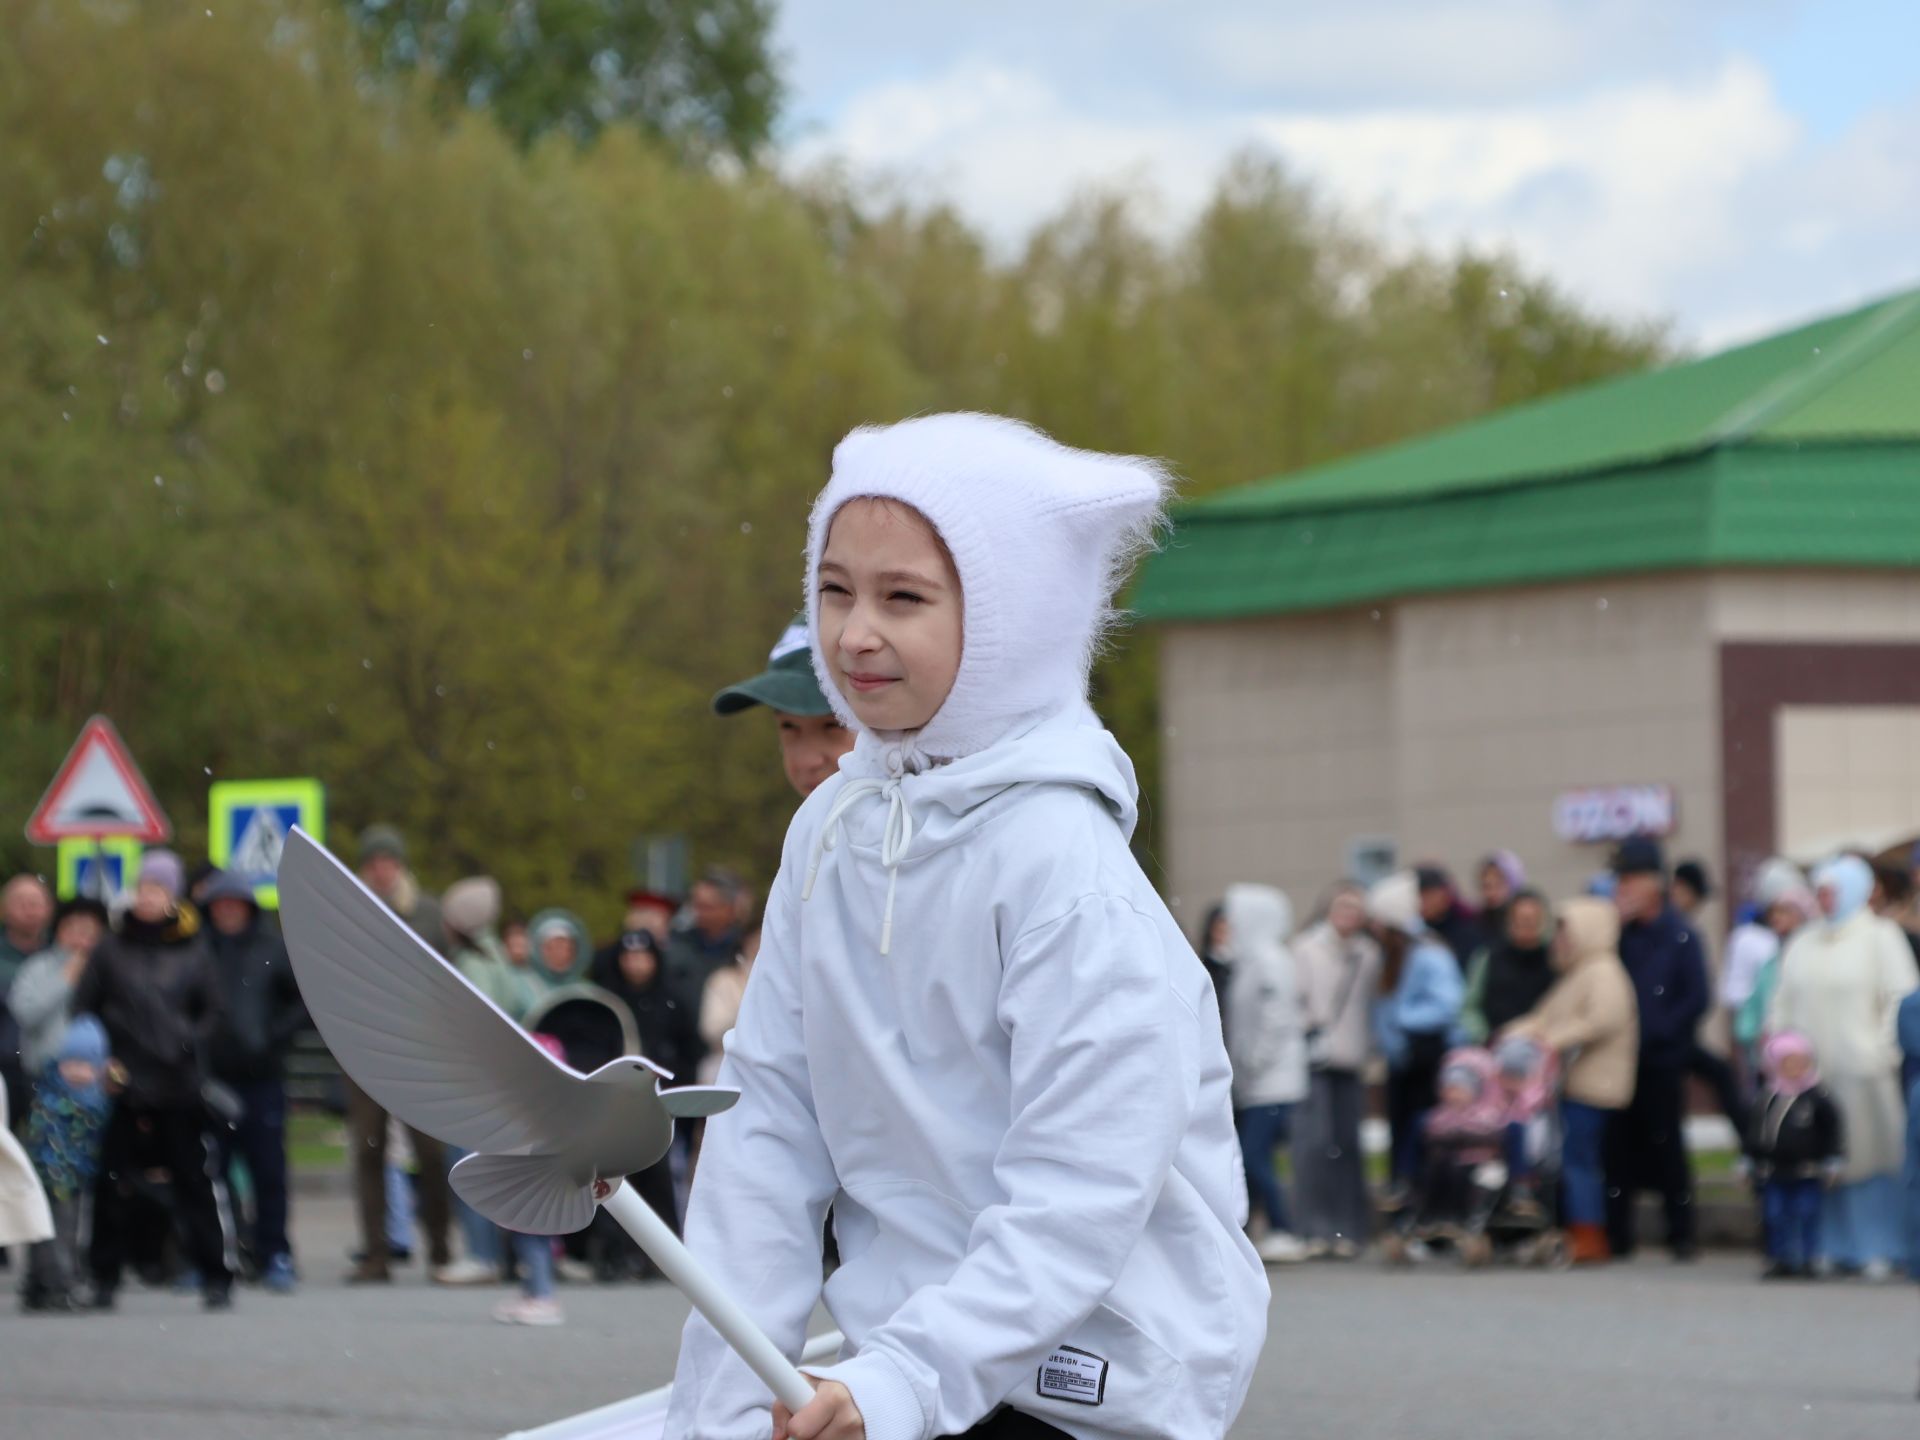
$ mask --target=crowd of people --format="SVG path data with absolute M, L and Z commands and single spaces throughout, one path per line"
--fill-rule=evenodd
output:
M 23 1309 L 40 1314 L 112 1308 L 129 1266 L 149 1281 L 200 1290 L 208 1310 L 228 1309 L 237 1277 L 289 1294 L 300 1278 L 289 1230 L 287 1055 L 307 1021 L 277 922 L 244 880 L 204 864 L 190 875 L 175 852 L 149 849 L 120 912 L 88 896 L 57 904 L 40 876 L 19 874 L 0 891 L 0 1078 L 8 1098 L 0 1172 L 0 1264 L 6 1263 L 5 1172 L 12 1152 L 46 1199 L 51 1237 L 31 1245 L 18 1289 Z M 510 911 L 494 878 L 469 875 L 434 895 L 419 880 L 400 831 L 381 823 L 361 831 L 353 854 L 361 880 L 421 938 L 549 1051 L 587 1070 L 620 1053 L 642 1053 L 681 1084 L 712 1081 L 758 949 L 756 897 L 737 875 L 720 867 L 703 873 L 682 897 L 640 888 L 626 893 L 621 931 L 596 947 L 579 917 L 563 907 Z M 565 1318 L 553 1294 L 556 1277 L 653 1278 L 652 1264 L 608 1221 L 579 1237 L 506 1235 L 452 1193 L 447 1173 L 462 1155 L 394 1121 L 346 1076 L 341 1081 L 359 1237 L 345 1279 L 378 1286 L 420 1249 L 434 1283 L 520 1286 L 494 1313 L 502 1322 L 553 1326 Z M 714 696 L 716 715 L 772 710 L 784 773 L 802 797 L 823 782 L 852 743 L 814 680 L 802 621 L 782 634 L 765 669 Z M 690 1181 L 694 1135 L 681 1135 L 668 1159 L 630 1180 L 657 1213 L 678 1229 Z
M 1679 1261 L 1697 1254 L 1696 1203 L 1686 1124 L 1694 1085 L 1726 1115 L 1759 1209 L 1768 1277 L 1920 1274 L 1920 938 L 1911 873 L 1846 853 L 1807 875 L 1786 859 L 1772 858 L 1753 875 L 1719 965 L 1709 965 L 1699 914 L 1714 892 L 1706 866 L 1694 860 L 1668 869 L 1657 841 L 1627 839 L 1584 894 L 1554 903 L 1530 887 L 1518 856 L 1496 851 L 1480 865 L 1476 908 L 1435 865 L 1400 871 L 1369 886 L 1337 884 L 1297 933 L 1288 897 L 1267 885 L 1234 885 L 1208 917 L 1197 944 L 1221 1002 L 1257 1248 L 1270 1263 L 1357 1256 L 1375 1238 L 1389 1258 L 1418 1258 L 1442 1243 L 1480 1260 L 1498 1237 L 1556 1237 L 1573 1265 L 1596 1265 L 1635 1253 L 1637 1197 L 1654 1190 L 1664 1205 L 1664 1243 Z M 1377 1075 L 1387 1124 L 1386 1192 L 1375 1202 L 1361 1133 Z M 1276 1167 L 1280 1151 L 1289 1156 L 1291 1197 Z M 1706 1037 L 1731 1042 L 1723 1056 Z

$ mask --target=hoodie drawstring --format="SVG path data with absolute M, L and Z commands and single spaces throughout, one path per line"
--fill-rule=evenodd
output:
M 882 956 L 889 955 L 899 865 L 915 835 L 912 816 L 901 791 L 900 777 L 887 779 L 863 778 L 850 781 L 836 798 L 815 841 L 801 901 L 809 900 L 824 855 L 836 846 L 843 816 L 870 795 L 887 799 L 889 808 L 881 839 L 880 858 L 888 873 L 888 888 L 879 950 Z

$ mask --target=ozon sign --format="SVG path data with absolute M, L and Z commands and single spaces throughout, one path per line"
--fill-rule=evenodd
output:
M 1560 839 L 1574 843 L 1610 842 L 1637 836 L 1666 837 L 1676 829 L 1676 798 L 1671 785 L 1618 785 L 1575 790 L 1560 794 L 1554 802 L 1553 827 Z

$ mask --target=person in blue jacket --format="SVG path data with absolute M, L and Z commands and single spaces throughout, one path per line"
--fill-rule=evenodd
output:
M 1657 1189 L 1664 1201 L 1667 1246 L 1676 1260 L 1691 1260 L 1697 1255 L 1691 1168 L 1684 1135 L 1686 1083 L 1697 1028 L 1711 1001 L 1701 937 L 1669 901 L 1664 857 L 1657 840 L 1635 837 L 1618 846 L 1611 866 L 1617 880 L 1615 900 L 1622 922 L 1618 952 L 1633 984 L 1639 1008 L 1640 1046 L 1635 1095 L 1627 1109 L 1616 1113 L 1609 1127 L 1606 1159 L 1609 1241 L 1615 1258 L 1630 1255 L 1635 1245 L 1634 1204 L 1639 1189 Z
M 1419 1172 L 1422 1119 L 1435 1106 L 1441 1061 L 1456 1041 L 1466 985 L 1453 951 L 1421 917 L 1419 877 L 1407 869 L 1377 882 L 1368 893 L 1368 914 L 1386 957 L 1381 996 L 1374 1010 L 1374 1032 L 1388 1065 L 1387 1096 L 1391 1139 L 1390 1172 L 1396 1193 L 1411 1187 Z
M 1897 1033 L 1903 1056 L 1903 1080 L 1909 1106 L 1904 1173 L 1906 1250 L 1909 1275 L 1920 1281 L 1920 990 L 1903 999 L 1897 1014 Z

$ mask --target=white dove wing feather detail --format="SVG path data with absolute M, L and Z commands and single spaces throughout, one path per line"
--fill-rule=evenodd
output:
M 285 844 L 279 874 L 282 925 L 301 994 L 323 1038 L 344 1070 L 383 1108 L 428 1135 L 469 1150 L 497 1154 L 527 1154 L 548 1148 L 567 1132 L 580 1105 L 582 1077 L 547 1054 L 474 986 L 414 934 L 341 863 L 296 826 Z

